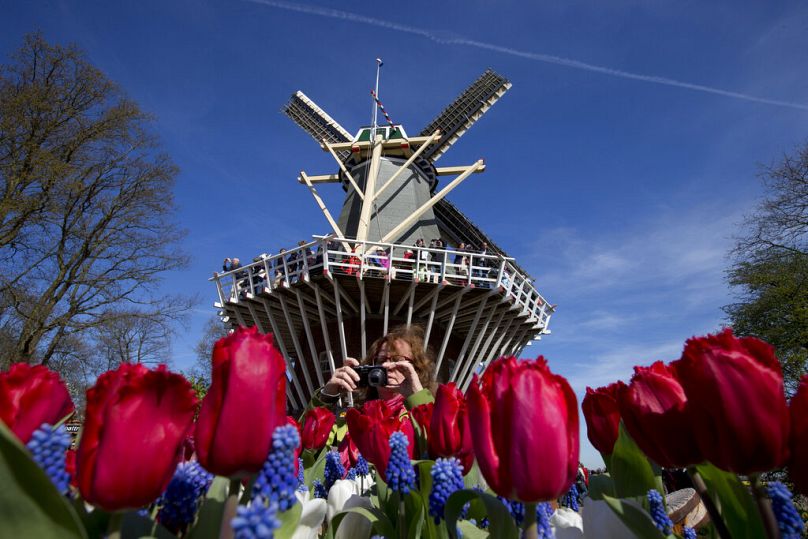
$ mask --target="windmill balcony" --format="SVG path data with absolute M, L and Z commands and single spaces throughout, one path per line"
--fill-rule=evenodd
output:
M 370 343 L 398 323 L 424 324 L 427 344 L 435 351 L 438 379 L 467 387 L 474 373 L 479 373 L 498 355 L 518 354 L 529 341 L 549 332 L 548 325 L 554 309 L 536 289 L 530 277 L 519 271 L 511 258 L 450 249 L 437 249 L 324 236 L 282 253 L 257 257 L 253 263 L 224 273 L 215 273 L 211 279 L 217 288 L 219 314 L 227 325 L 257 326 L 261 332 L 272 332 L 287 363 L 288 399 L 293 409 L 304 408 L 313 393 L 347 357 L 364 357 Z

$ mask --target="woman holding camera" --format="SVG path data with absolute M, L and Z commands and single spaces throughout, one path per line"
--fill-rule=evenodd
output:
M 329 406 L 335 404 L 343 392 L 354 392 L 354 404 L 360 404 L 367 400 L 382 399 L 394 413 L 401 413 L 415 406 L 433 401 L 434 372 L 435 368 L 434 361 L 430 353 L 424 349 L 424 330 L 419 326 L 397 326 L 372 344 L 366 357 L 360 362 L 353 358 L 347 358 L 343 366 L 336 370 L 322 389 L 316 391 L 310 406 Z M 385 368 L 387 376 L 387 385 L 375 387 L 359 387 L 360 377 L 355 368 L 361 365 L 375 365 Z

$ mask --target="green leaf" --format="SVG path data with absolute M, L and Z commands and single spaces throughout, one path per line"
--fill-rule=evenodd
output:
M 434 461 L 430 460 L 424 460 L 420 461 L 413 461 L 419 478 L 419 491 L 422 497 L 426 498 L 427 500 L 432 488 L 432 482 L 431 471 Z
M 302 512 L 302 506 L 300 503 L 296 503 L 290 508 L 283 512 L 279 512 L 277 516 L 282 525 L 274 532 L 274 537 L 277 539 L 290 539 L 296 531 Z
M 645 497 L 650 489 L 658 489 L 658 483 L 652 466 L 648 459 L 632 439 L 621 421 L 619 429 L 619 435 L 610 459 L 611 465 L 609 470 L 615 486 L 615 492 L 619 498 L 624 498 L 637 496 Z
M 754 500 L 751 493 L 735 474 L 723 471 L 710 464 L 706 463 L 695 467 L 707 486 L 708 492 L 719 510 L 733 538 L 737 539 L 765 537 L 765 531 Z
M 591 475 L 590 477 L 588 494 L 591 499 L 596 500 L 602 500 L 604 494 L 612 497 L 616 497 L 614 481 L 612 479 L 608 474 L 599 474 L 597 475 Z
M 322 483 L 324 480 L 324 471 L 327 451 L 323 450 L 310 466 L 305 464 L 305 457 L 304 460 L 304 479 L 307 486 L 311 489 L 315 479 L 319 479 Z
M 497 539 L 511 539 L 519 537 L 519 531 L 511 516 L 509 511 L 496 497 L 489 494 L 469 489 L 465 489 L 453 493 L 446 502 L 444 513 L 448 532 L 452 538 L 456 538 L 456 527 L 459 516 L 465 503 L 476 498 L 483 502 L 489 521 L 490 537 Z
M 225 477 L 217 476 L 213 480 L 199 509 L 197 520 L 188 533 L 189 539 L 217 539 L 219 536 L 223 515 L 224 506 L 228 493 L 230 480 Z
M 657 528 L 652 518 L 644 508 L 637 501 L 629 499 L 619 499 L 604 494 L 603 499 L 627 527 L 641 539 L 665 539 L 666 536 Z
M 30 457 L 27 450 L 4 424 L 0 421 L 0 526 L 4 537 L 68 538 L 86 538 L 87 534 L 78 515 L 67 499 L 58 492 L 46 474 Z
M 425 504 L 425 500 L 418 491 L 411 491 L 405 498 L 405 519 L 407 519 L 407 530 L 409 539 L 417 539 L 421 537 L 428 509 Z
M 470 489 L 482 484 L 481 476 L 479 468 L 475 459 L 470 470 L 464 475 L 463 479 L 465 488 Z
M 489 537 L 489 532 L 485 530 L 480 529 L 476 526 L 467 520 L 463 520 L 458 523 L 460 530 L 464 539 L 485 539 Z
M 356 507 L 338 513 L 331 519 L 331 526 L 334 530 L 335 535 L 340 524 L 346 515 L 350 513 L 356 513 L 366 518 L 371 524 L 375 532 L 382 535 L 387 538 L 393 538 L 397 537 L 395 528 L 391 522 L 381 510 L 377 508 L 373 508 L 369 509 L 361 507 Z

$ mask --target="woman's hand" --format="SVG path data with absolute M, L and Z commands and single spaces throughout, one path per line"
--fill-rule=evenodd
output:
M 405 398 L 423 389 L 422 385 L 414 366 L 409 360 L 401 360 L 399 361 L 387 361 L 381 365 L 387 370 L 388 380 L 388 384 L 386 388 L 402 394 Z
M 334 396 L 338 395 L 343 391 L 352 392 L 356 390 L 359 376 L 353 368 L 360 364 L 355 358 L 347 357 L 343 366 L 337 369 L 322 389 L 326 394 Z

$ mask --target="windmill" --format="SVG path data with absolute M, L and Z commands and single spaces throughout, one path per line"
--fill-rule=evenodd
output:
M 384 126 L 373 123 L 352 135 L 301 91 L 297 91 L 282 110 L 336 160 L 336 172 L 312 176 L 301 170 L 298 181 L 308 188 L 332 231 L 280 254 L 259 256 L 251 265 L 214 275 L 221 318 L 230 325 L 258 326 L 260 332 L 271 332 L 287 363 L 287 398 L 292 409 L 302 409 L 316 390 L 347 357 L 363 357 L 370 343 L 395 324 L 423 323 L 427 343 L 436 353 L 438 380 L 456 382 L 461 389 L 467 388 L 475 372 L 481 372 L 496 356 L 520 353 L 528 342 L 550 332 L 547 325 L 554 310 L 535 288 L 532 278 L 447 199 L 446 195 L 473 174 L 486 170 L 482 159 L 465 166 L 436 166 L 437 162 L 511 86 L 510 81 L 488 69 L 415 136 L 408 136 L 403 126 L 390 121 Z M 317 191 L 321 185 L 339 183 L 346 195 L 336 218 Z M 430 249 L 425 244 L 438 238 L 451 247 Z M 474 246 L 474 251 L 457 251 L 460 243 Z

